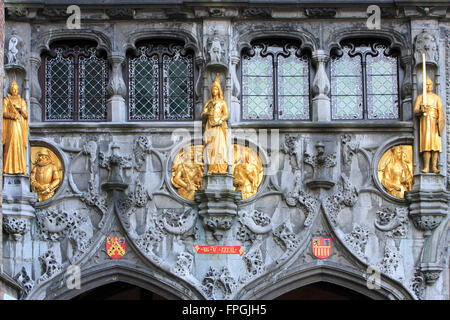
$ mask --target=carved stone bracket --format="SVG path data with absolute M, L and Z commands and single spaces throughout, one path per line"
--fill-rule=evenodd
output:
M 332 179 L 332 172 L 331 168 L 335 167 L 337 163 L 336 158 L 336 153 L 331 153 L 325 156 L 325 145 L 320 142 L 316 144 L 316 155 L 312 155 L 307 152 L 304 153 L 304 162 L 312 166 L 313 170 L 313 178 L 305 183 L 308 187 L 313 189 L 320 188 L 328 189 L 334 186 L 335 182 Z
M 228 174 L 218 175 L 209 175 L 205 176 L 204 184 L 205 188 L 195 192 L 195 200 L 199 205 L 199 214 L 202 219 L 203 225 L 206 231 L 211 233 L 216 241 L 221 241 L 225 233 L 231 228 L 233 219 L 237 214 L 237 203 L 241 198 L 240 192 L 234 191 L 233 184 L 233 176 Z
M 425 239 L 422 251 L 420 269 L 424 275 L 426 284 L 433 284 L 438 278 L 442 268 L 437 261 L 437 251 L 436 246 L 433 246 L 433 232 L 440 224 L 442 220 L 446 217 L 448 209 L 448 201 L 450 197 L 450 193 L 445 190 L 444 182 L 445 176 L 438 174 L 418 174 L 414 176 L 413 191 L 405 193 L 405 197 L 410 202 L 409 211 L 409 215 L 417 229 L 424 231 L 424 237 Z
M 20 299 L 24 299 L 29 293 L 33 287 L 34 286 L 34 282 L 28 274 L 27 270 L 23 266 L 21 270 L 19 273 L 18 272 L 14 278 L 21 286 L 22 288 L 20 295 Z
M 29 224 L 28 219 L 19 217 L 9 216 L 4 216 L 3 219 L 3 230 L 7 233 L 11 235 L 13 237 L 14 241 L 20 241 L 29 229 Z

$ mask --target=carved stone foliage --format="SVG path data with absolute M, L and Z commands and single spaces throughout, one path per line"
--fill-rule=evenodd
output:
M 365 260 L 366 259 L 365 254 L 365 249 L 368 239 L 369 235 L 369 231 L 367 227 L 355 224 L 352 231 L 344 237 L 344 241 L 348 246 L 352 252 L 353 252 L 361 258 Z
M 293 170 L 300 170 L 300 158 L 301 156 L 299 155 L 300 141 L 298 136 L 292 136 L 286 135 L 285 138 L 283 147 L 282 151 L 289 156 L 291 166 Z
M 333 175 L 332 168 L 336 166 L 337 163 L 336 158 L 336 153 L 329 153 L 327 156 L 325 153 L 325 146 L 323 142 L 318 142 L 315 146 L 316 150 L 316 154 L 314 155 L 306 151 L 304 154 L 304 162 L 310 165 L 313 169 L 313 175 L 311 180 L 306 183 L 311 188 L 320 188 L 320 187 L 328 189 L 334 186 Z
M 407 232 L 408 226 L 408 209 L 401 207 L 396 207 L 395 209 L 387 208 L 382 208 L 376 212 L 377 218 L 374 224 L 377 229 L 381 231 L 385 232 L 386 236 L 391 237 L 405 237 Z
M 425 282 L 425 277 L 423 273 L 420 269 L 421 268 L 416 268 L 411 284 L 411 288 L 415 295 L 418 300 L 422 300 L 424 298 Z
M 336 193 L 329 197 L 324 200 L 323 204 L 325 211 L 329 218 L 331 223 L 334 225 L 337 223 L 337 216 L 344 206 L 353 207 L 356 202 L 358 198 L 358 194 L 356 188 L 351 183 L 349 179 L 343 174 L 341 174 L 342 182 L 339 187 Z
M 193 256 L 190 254 L 186 252 L 181 252 L 183 253 L 178 254 L 176 263 L 172 268 L 172 272 L 180 276 L 184 277 L 190 274 L 193 266 Z
M 245 264 L 247 271 L 247 276 L 244 280 L 255 277 L 261 274 L 265 271 L 265 265 L 262 252 L 261 253 L 261 248 L 258 246 L 257 248 L 251 249 L 243 256 L 243 260 Z
M 359 147 L 359 143 L 353 140 L 351 135 L 350 134 L 346 134 L 341 136 L 342 156 L 342 162 L 344 166 L 349 166 L 354 155 L 356 154 Z
M 8 216 L 5 215 L 3 218 L 3 230 L 7 233 L 11 235 L 13 237 L 14 241 L 20 241 L 29 229 L 29 223 L 27 218 L 22 218 L 18 217 Z
M 135 164 L 137 171 L 141 170 L 146 161 L 146 157 L 151 151 L 151 141 L 148 137 L 144 136 L 139 136 L 135 139 L 134 143 L 134 147 L 133 149 Z
M 204 292 L 209 299 L 220 300 L 229 299 L 235 290 L 237 285 L 235 280 L 230 273 L 229 269 L 227 267 L 223 267 L 220 271 L 213 267 L 210 267 L 202 282 L 202 288 Z
M 296 235 L 297 234 L 293 233 L 291 225 L 288 223 L 284 222 L 276 228 L 273 232 L 273 237 L 275 242 L 283 248 L 283 250 L 288 251 L 293 251 L 300 245 L 300 241 Z
M 57 261 L 56 256 L 52 249 L 51 249 L 44 253 L 41 257 L 40 255 L 39 260 L 41 263 L 43 272 L 41 276 L 38 281 L 40 283 L 49 279 L 61 271 L 61 266 L 59 262 Z
M 387 243 L 385 247 L 383 259 L 379 265 L 381 271 L 391 276 L 394 275 L 397 269 L 398 268 L 402 258 L 402 256 L 398 249 L 397 249 L 395 245 L 389 245 Z
M 296 206 L 302 208 L 306 218 L 305 217 L 304 226 L 310 226 L 320 207 L 320 201 L 312 195 L 302 190 L 300 190 L 301 186 L 301 175 L 297 174 L 294 187 L 294 191 L 287 193 L 285 197 L 287 205 L 291 207 L 295 207 Z
M 86 223 L 88 222 L 88 218 L 77 211 L 74 211 L 69 213 L 63 210 L 49 209 L 47 210 L 40 210 L 36 211 L 37 222 L 41 238 L 44 240 L 54 242 L 61 241 L 62 239 L 67 237 L 72 244 L 76 253 L 85 253 L 90 243 L 90 238 L 86 230 Z
M 99 154 L 99 166 L 106 169 L 110 171 L 109 178 L 109 182 L 115 182 L 122 183 L 123 179 L 122 172 L 123 168 L 131 168 L 131 160 L 132 160 L 131 156 L 123 156 L 118 153 L 119 146 L 114 143 L 111 146 L 111 150 L 110 154 L 101 152 Z
M 15 280 L 21 285 L 22 289 L 20 293 L 20 299 L 24 299 L 29 293 L 33 287 L 34 286 L 34 282 L 28 274 L 27 270 L 23 267 L 22 267 L 21 271 L 14 276 L 14 280 Z

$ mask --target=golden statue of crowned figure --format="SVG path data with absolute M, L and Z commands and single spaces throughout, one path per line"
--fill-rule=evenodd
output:
M 223 98 L 223 94 L 221 89 L 219 73 L 218 72 L 212 86 L 211 84 L 210 98 L 204 105 L 203 111 L 201 117 L 206 120 L 204 139 L 204 141 L 206 148 L 208 167 L 208 174 L 212 174 L 216 173 L 221 174 L 226 174 L 228 166 L 227 162 L 228 156 L 228 143 L 227 122 L 229 118 L 228 106 L 226 102 Z
M 444 131 L 445 123 L 445 114 L 440 97 L 432 92 L 433 84 L 432 80 L 428 77 L 426 77 L 425 59 L 423 56 L 423 93 L 417 96 L 414 107 L 414 114 L 420 117 L 419 137 L 420 141 L 420 146 L 419 150 L 423 155 L 424 167 L 422 171 L 424 173 L 430 173 L 429 164 L 431 159 L 433 173 L 439 173 L 437 166 L 439 153 L 441 152 L 441 137 Z
M 28 113 L 26 101 L 19 94 L 19 87 L 15 80 L 11 84 L 9 89 L 10 93 L 3 99 L 3 141 L 4 147 L 3 172 L 6 174 L 26 174 L 26 155 L 28 128 Z

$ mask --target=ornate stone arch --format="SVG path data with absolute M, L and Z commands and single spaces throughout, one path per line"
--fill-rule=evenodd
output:
M 46 290 L 43 299 L 60 300 L 69 300 L 83 293 L 109 283 L 114 282 L 125 282 L 156 293 L 161 296 L 170 300 L 175 300 L 180 299 L 187 300 L 202 299 L 202 295 L 194 288 L 177 288 L 167 282 L 163 282 L 154 276 L 154 273 L 142 268 L 137 268 L 133 265 L 129 263 L 119 261 L 111 264 L 105 264 L 89 267 L 91 268 L 81 270 L 81 288 L 76 290 L 67 288 L 66 284 L 58 287 L 52 286 Z M 27 298 L 32 299 L 35 294 Z M 58 281 L 54 280 L 55 285 Z
M 310 33 L 306 31 L 294 30 L 281 30 L 281 28 L 278 30 L 272 26 L 263 28 L 253 29 L 242 34 L 238 36 L 235 40 L 235 49 L 238 54 L 245 48 L 251 48 L 251 41 L 257 40 L 263 38 L 282 38 L 286 39 L 299 40 L 302 48 L 308 49 L 312 52 L 320 48 L 316 38 Z
M 180 40 L 184 40 L 184 47 L 187 49 L 191 49 L 194 53 L 196 58 L 202 56 L 202 52 L 201 47 L 196 37 L 191 33 L 184 30 L 178 29 L 171 29 L 166 28 L 162 29 L 147 29 L 141 30 L 131 34 L 126 43 L 121 47 L 124 52 L 130 49 L 136 50 L 135 44 L 141 40 L 152 39 L 159 39 Z
M 357 269 L 324 260 L 320 265 L 314 264 L 302 265 L 298 265 L 294 268 L 290 269 L 281 277 L 277 278 L 277 282 L 270 282 L 264 281 L 252 288 L 238 298 L 241 299 L 249 299 L 266 300 L 273 299 L 292 290 L 311 284 L 319 282 L 327 282 L 350 289 L 372 299 L 379 300 L 387 299 L 392 300 L 414 299 L 411 295 L 400 283 L 388 278 L 381 274 L 381 287 L 377 290 L 372 290 L 367 287 L 367 279 L 363 277 L 361 271 Z

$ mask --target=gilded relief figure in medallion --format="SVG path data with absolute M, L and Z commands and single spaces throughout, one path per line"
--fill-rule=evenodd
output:
M 26 174 L 26 155 L 28 128 L 28 113 L 26 101 L 19 94 L 19 87 L 15 80 L 10 85 L 9 94 L 3 99 L 3 143 L 4 147 L 3 172 L 6 174 Z
M 30 176 L 31 190 L 38 194 L 38 201 L 44 201 L 50 199 L 54 194 L 56 190 L 60 185 L 61 181 L 60 171 L 62 171 L 60 163 L 56 156 L 52 157 L 56 159 L 53 161 L 50 151 L 46 148 L 43 147 L 38 149 L 37 153 L 32 151 L 32 155 L 35 154 L 35 162 L 32 163 L 32 171 Z
M 432 173 L 440 173 L 437 167 L 439 153 L 441 152 L 441 137 L 444 131 L 445 123 L 445 118 L 444 109 L 440 97 L 432 92 L 433 84 L 432 80 L 428 77 L 426 79 L 426 90 L 423 90 L 423 93 L 417 96 L 414 108 L 414 114 L 420 117 L 419 137 L 420 141 L 420 146 L 419 150 L 423 155 L 424 167 L 422 171 L 424 173 L 430 173 L 430 158 L 432 165 Z
M 256 152 L 245 146 L 237 144 L 233 144 L 233 163 L 232 170 L 234 178 L 233 181 L 234 189 L 241 192 L 241 198 L 244 200 L 253 196 L 257 191 L 263 177 L 263 170 L 261 161 Z
M 397 198 L 404 198 L 404 192 L 412 190 L 413 178 L 412 146 L 404 145 L 400 145 L 391 148 L 380 159 L 378 166 L 378 176 L 381 183 L 388 193 Z
M 219 74 L 217 73 L 214 81 L 211 87 L 210 98 L 204 105 L 203 111 L 201 117 L 206 120 L 204 139 L 206 149 L 208 165 L 208 174 L 226 174 L 228 166 L 227 164 L 228 154 L 228 143 L 227 122 L 229 118 L 229 113 L 227 104 L 223 97 Z
M 203 173 L 204 169 L 203 162 L 203 145 L 197 145 L 195 146 L 189 146 L 180 151 L 175 158 L 172 168 L 172 174 L 171 181 L 174 187 L 178 189 L 178 193 L 183 197 L 190 200 L 194 200 L 195 192 L 196 190 L 200 190 L 203 184 Z

